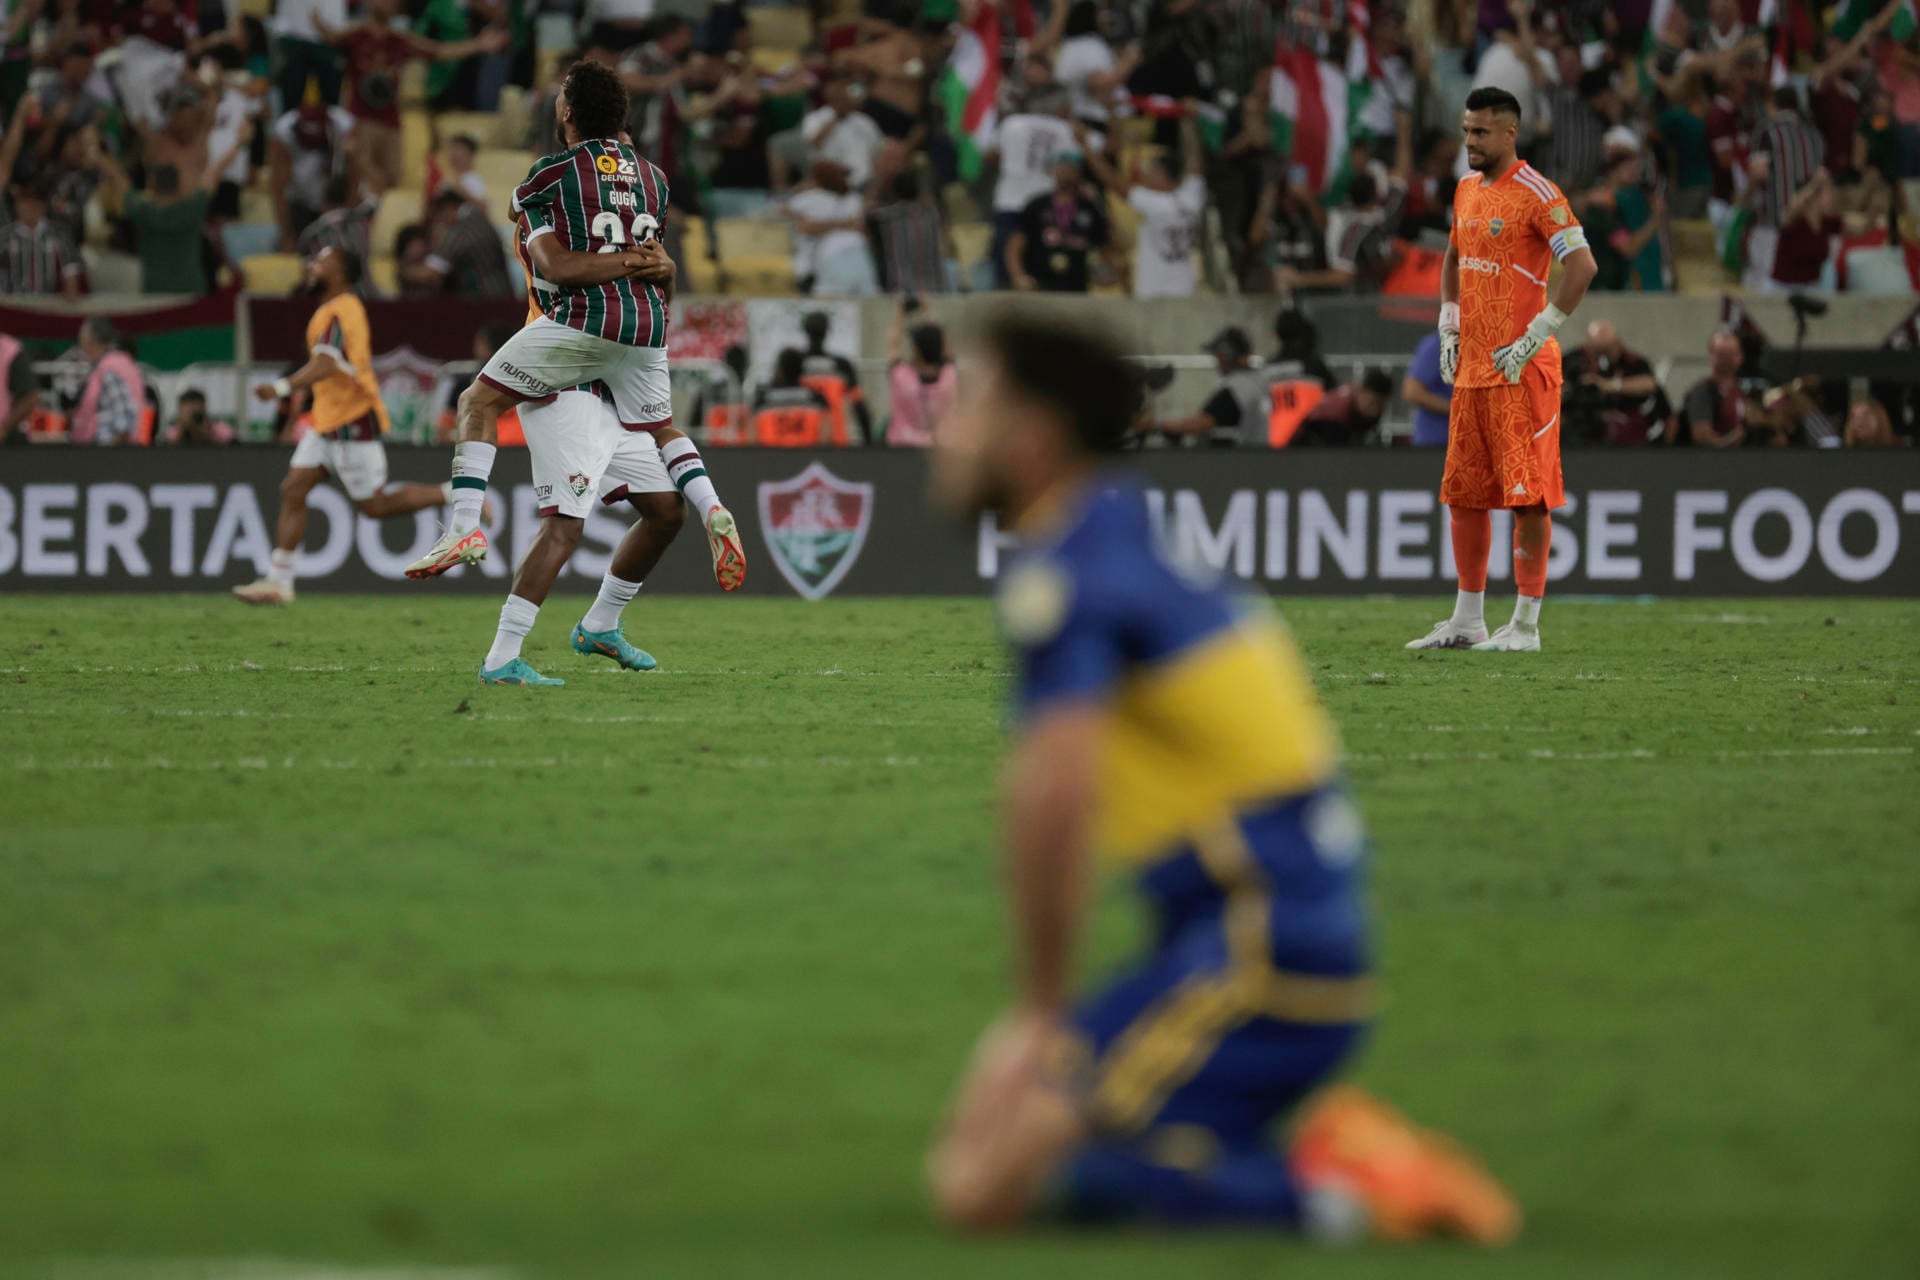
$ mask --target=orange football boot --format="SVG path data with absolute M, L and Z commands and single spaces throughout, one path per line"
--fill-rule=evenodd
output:
M 1439 1235 L 1458 1236 L 1489 1247 L 1507 1244 L 1518 1235 L 1522 1212 L 1508 1192 L 1469 1153 L 1445 1136 L 1414 1126 L 1392 1108 L 1353 1086 L 1338 1086 L 1323 1092 L 1303 1113 L 1290 1153 L 1294 1168 L 1308 1185 L 1324 1182 L 1344 1187 L 1367 1204 L 1375 1233 L 1387 1239 L 1407 1240 Z

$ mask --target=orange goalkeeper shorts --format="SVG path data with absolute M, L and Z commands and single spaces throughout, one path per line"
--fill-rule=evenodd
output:
M 1454 388 L 1451 404 L 1449 433 L 1440 498 L 1444 505 L 1468 509 L 1522 508 L 1543 503 L 1553 509 L 1565 504 L 1560 455 L 1561 382 L 1557 368 L 1549 373 L 1538 360 L 1525 368 L 1520 384 Z

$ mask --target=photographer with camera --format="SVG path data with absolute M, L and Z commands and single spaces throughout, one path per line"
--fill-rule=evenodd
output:
M 1647 359 L 1626 347 L 1613 323 L 1598 319 L 1589 325 L 1584 346 L 1567 352 L 1563 358 L 1562 437 L 1563 444 L 1633 446 L 1668 442 L 1672 410 Z
M 162 441 L 167 445 L 200 446 L 223 446 L 235 443 L 237 433 L 231 424 L 209 417 L 205 394 L 197 388 L 188 388 L 181 392 L 177 401 L 174 420 L 165 431 Z

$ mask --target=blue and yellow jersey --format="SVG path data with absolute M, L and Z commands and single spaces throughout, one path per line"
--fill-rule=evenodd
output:
M 1159 898 L 1182 897 L 1205 888 L 1226 892 L 1240 876 L 1256 874 L 1273 893 L 1312 899 L 1345 892 L 1364 839 L 1340 788 L 1338 740 L 1290 637 L 1276 615 L 1262 604 L 1241 604 L 1222 590 L 1195 582 L 1167 563 L 1155 543 L 1143 492 L 1132 483 L 1104 481 L 1068 498 L 1052 533 L 1037 533 L 1003 579 L 998 603 L 1002 626 L 1018 650 L 1018 705 L 1023 719 L 1063 704 L 1097 704 L 1105 719 L 1094 842 L 1103 858 L 1140 871 L 1143 887 Z

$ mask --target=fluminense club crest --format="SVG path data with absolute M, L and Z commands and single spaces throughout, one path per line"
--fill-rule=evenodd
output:
M 789 480 L 761 482 L 756 493 L 762 530 L 779 571 L 801 596 L 817 601 L 832 592 L 851 570 L 864 545 L 872 516 L 874 485 L 843 481 L 817 461 Z

